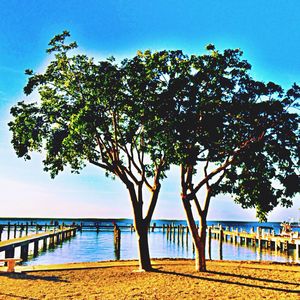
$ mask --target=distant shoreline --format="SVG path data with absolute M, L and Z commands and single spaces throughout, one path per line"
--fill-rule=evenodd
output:
M 96 218 L 82 217 L 78 218 L 68 217 L 0 217 L 0 223 L 2 219 L 3 220 L 38 220 L 58 220 L 56 221 L 63 220 L 70 221 L 74 220 L 81 221 L 102 221 L 121 220 L 130 220 L 133 222 L 133 218 L 118 218 L 120 217 L 112 218 Z M 219 222 L 232 223 L 236 222 L 241 223 L 259 223 L 259 221 L 257 220 L 248 221 L 246 220 L 206 220 L 209 222 Z M 164 222 L 162 221 L 169 222 L 186 222 L 186 219 L 172 219 L 165 218 L 161 219 L 152 219 L 152 222 L 159 221 Z M 279 221 L 270 221 L 264 222 L 261 224 L 266 223 L 279 223 L 283 221 L 283 220 Z

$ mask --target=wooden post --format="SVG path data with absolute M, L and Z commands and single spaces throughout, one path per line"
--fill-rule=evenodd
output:
M 54 246 L 54 235 L 51 235 L 49 238 L 49 248 L 53 248 Z
M 58 245 L 60 242 L 60 233 L 57 233 L 56 236 L 56 244 Z
M 181 240 L 183 246 L 184 232 L 184 228 L 181 224 Z
M 10 238 L 10 222 L 8 222 L 7 235 L 7 240 L 11 239 Z
M 16 238 L 17 229 L 17 225 L 15 222 L 14 227 L 14 238 Z
M 211 256 L 211 228 L 209 225 L 208 230 L 208 255 L 210 260 L 212 259 Z
M 117 224 L 114 224 L 114 242 L 115 256 L 118 261 L 120 258 L 120 250 L 121 236 L 121 232 Z
M 223 248 L 222 250 L 223 246 L 223 231 L 222 226 L 219 233 L 219 252 L 220 260 L 223 260 Z
M 5 258 L 14 258 L 15 252 L 15 250 L 13 246 L 9 247 L 5 252 Z
M 26 237 L 28 234 L 28 222 L 26 222 L 26 228 L 25 226 L 26 233 Z
M 35 258 L 38 254 L 39 246 L 39 242 L 37 239 L 35 242 L 34 240 L 34 246 L 33 255 Z
M 0 242 L 2 239 L 3 226 L 1 225 L 0 225 Z
M 188 240 L 189 230 L 188 226 L 186 226 L 186 244 L 188 247 Z
M 173 222 L 173 241 L 175 244 L 175 240 L 176 228 Z
M 21 246 L 20 256 L 23 261 L 26 261 L 28 258 L 28 254 L 29 244 L 27 243 Z
M 45 251 L 47 250 L 47 237 L 43 239 L 43 249 L 42 247 L 43 251 Z
M 156 223 L 153 223 L 152 227 L 152 231 L 153 233 L 156 227 Z

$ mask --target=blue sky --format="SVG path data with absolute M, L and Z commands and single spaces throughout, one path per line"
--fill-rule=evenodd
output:
M 73 175 L 65 172 L 52 181 L 49 175 L 42 171 L 41 157 L 35 154 L 32 160 L 26 162 L 16 157 L 10 144 L 10 136 L 7 125 L 10 107 L 23 98 L 22 90 L 26 82 L 24 70 L 29 68 L 36 70 L 42 69 L 48 61 L 45 51 L 50 38 L 66 29 L 70 31 L 73 39 L 78 42 L 80 51 L 96 57 L 103 58 L 113 55 L 117 58 L 132 56 L 139 50 L 181 49 L 188 53 L 202 53 L 206 44 L 213 43 L 218 49 L 239 48 L 244 51 L 244 56 L 252 65 L 251 75 L 260 80 L 277 82 L 287 89 L 294 82 L 300 83 L 300 4 L 299 0 L 231 1 L 162 1 L 131 1 L 51 0 L 0 0 L 0 192 L 1 216 L 68 217 L 131 217 L 131 209 L 126 189 L 117 181 L 106 178 L 101 170 L 91 167 L 86 168 L 81 175 Z M 178 170 L 174 168 L 164 183 L 154 218 L 184 218 L 184 213 L 178 196 L 179 192 Z M 222 196 L 213 200 L 208 219 L 243 220 L 255 220 L 254 210 L 243 210 L 232 202 L 229 196 Z M 296 197 L 293 209 L 276 209 L 270 216 L 270 220 L 281 220 L 286 218 L 299 216 L 300 198 Z

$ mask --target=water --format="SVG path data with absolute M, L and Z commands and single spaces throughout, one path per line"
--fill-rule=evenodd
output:
M 31 257 L 28 261 L 22 264 L 27 265 L 54 264 L 74 262 L 90 262 L 121 259 L 138 259 L 137 249 L 136 234 L 127 229 L 121 228 L 121 241 L 120 258 L 114 251 L 113 231 L 101 231 L 98 233 L 94 231 L 88 231 L 78 232 L 76 237 L 70 239 L 52 249 L 42 252 L 35 258 Z M 171 240 L 159 228 L 154 231 L 149 233 L 149 243 L 150 253 L 152 258 L 194 258 L 191 236 L 186 243 L 186 233 L 182 239 L 176 234 Z M 225 260 L 243 260 L 266 261 L 291 262 L 300 262 L 295 250 L 291 250 L 287 253 L 282 253 L 278 251 L 265 250 L 259 251 L 259 249 L 254 247 L 248 247 L 224 242 L 222 249 L 222 258 Z M 252 227 L 263 226 L 273 226 L 275 233 L 279 233 L 281 223 L 275 222 L 264 223 L 248 222 L 209 221 L 207 225 L 214 225 L 221 224 L 224 228 L 229 227 L 243 229 L 249 232 Z M 94 225 L 96 221 L 101 225 L 112 225 L 113 220 L 119 225 L 128 225 L 132 224 L 132 220 L 128 219 L 116 220 L 105 219 L 107 220 L 75 220 L 76 223 L 84 222 L 87 225 Z M 218 240 L 212 239 L 211 259 L 220 259 L 220 249 Z M 159 226 L 172 223 L 176 226 L 180 224 L 186 225 L 186 221 L 155 220 L 156 225 Z M 12 224 L 20 222 L 19 224 L 29 222 L 25 219 L 11 220 L 1 218 L 0 223 L 5 225 L 9 220 Z M 50 223 L 50 220 L 42 219 L 29 220 L 41 224 Z M 71 224 L 74 220 L 60 220 L 60 223 Z M 18 258 L 20 250 L 17 247 L 15 255 Z M 6 232 L 4 231 L 2 235 L 2 240 L 5 239 Z M 28 249 L 33 253 L 33 245 Z M 2 251 L 0 257 L 5 256 Z

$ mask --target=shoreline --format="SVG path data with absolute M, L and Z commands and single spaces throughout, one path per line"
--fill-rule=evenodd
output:
M 154 272 L 134 272 L 138 267 L 137 260 L 110 261 L 91 263 L 76 263 L 55 265 L 35 266 L 34 270 L 23 271 L 23 273 L 8 273 L 0 272 L 0 299 L 107 299 L 230 299 L 300 299 L 300 264 L 294 263 L 261 262 L 251 261 L 229 261 L 207 260 L 207 272 L 195 272 L 193 259 L 152 259 Z
M 16 273 L 28 272 L 53 271 L 77 270 L 86 269 L 106 268 L 125 267 L 138 267 L 138 259 L 125 259 L 123 260 L 109 260 L 92 262 L 74 262 L 55 264 L 33 265 L 15 265 Z M 294 262 L 263 261 L 245 260 L 208 260 L 207 258 L 206 263 L 218 263 L 219 265 L 238 264 L 246 266 L 251 265 L 252 267 L 256 266 L 257 268 L 266 267 L 266 266 L 271 269 L 277 268 L 281 266 L 294 268 L 299 268 L 299 270 L 295 270 L 300 272 L 300 263 Z M 195 259 L 185 258 L 169 258 L 154 258 L 150 260 L 154 268 L 161 265 L 175 265 L 178 263 L 180 264 L 184 262 L 189 263 L 194 263 Z M 0 267 L 0 272 L 6 272 L 6 267 Z

